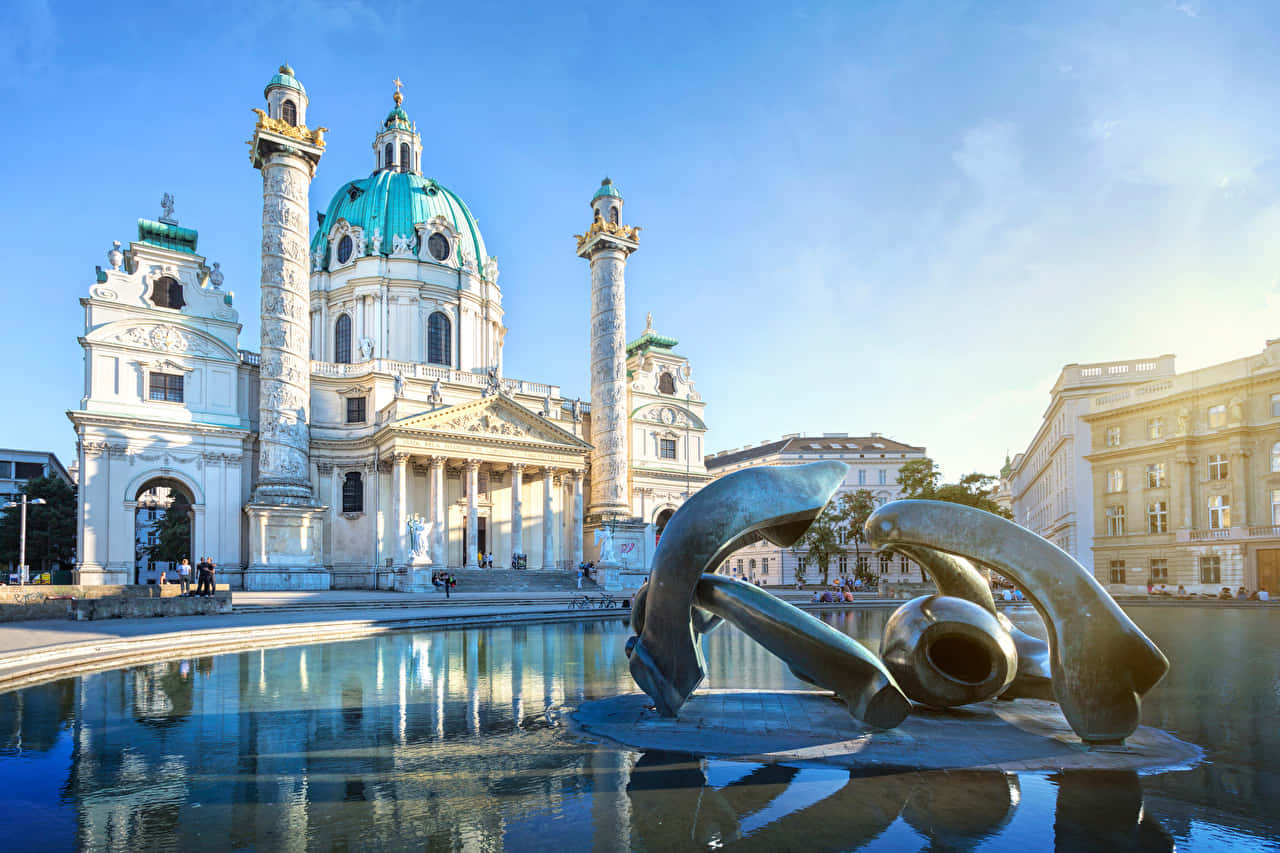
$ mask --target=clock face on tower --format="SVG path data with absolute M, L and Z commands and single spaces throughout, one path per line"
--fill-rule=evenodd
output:
M 151 334 L 151 343 L 157 349 L 169 351 L 179 348 L 181 342 L 181 338 L 174 329 L 165 326 L 155 327 Z
M 675 423 L 676 419 L 676 414 L 674 410 L 670 408 L 664 408 L 661 413 L 661 417 L 664 423 L 671 425 Z

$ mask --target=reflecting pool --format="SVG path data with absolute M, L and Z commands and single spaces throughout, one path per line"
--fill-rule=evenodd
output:
M 581 702 L 635 690 L 622 649 L 628 630 L 622 620 L 385 635 L 366 640 L 187 659 L 80 677 L 0 695 L 0 842 L 6 849 L 177 850 L 668 850 L 672 849 L 831 850 L 1280 850 L 1280 659 L 1276 610 L 1189 606 L 1135 607 L 1129 613 L 1169 656 L 1173 670 L 1144 703 L 1144 720 L 1205 747 L 1210 761 L 1192 770 L 1143 776 L 1130 772 L 1023 774 L 972 771 L 920 773 L 904 767 L 852 772 L 811 765 L 765 765 L 614 747 L 580 738 L 567 730 L 566 715 Z M 779 661 L 727 625 L 706 638 L 709 688 L 803 688 Z M 874 647 L 889 609 L 826 612 L 827 621 Z M 1011 613 L 1025 629 L 1041 629 L 1033 610 Z

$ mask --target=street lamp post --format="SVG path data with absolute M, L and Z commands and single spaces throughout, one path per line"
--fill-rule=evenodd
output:
M 27 509 L 29 503 L 33 505 L 43 505 L 47 503 L 44 499 L 38 498 L 28 501 L 28 496 L 23 493 L 21 503 L 11 501 L 3 505 L 5 509 L 21 507 L 20 536 L 20 552 L 19 581 L 20 585 L 25 585 L 28 580 L 28 569 L 25 558 L 26 544 Z

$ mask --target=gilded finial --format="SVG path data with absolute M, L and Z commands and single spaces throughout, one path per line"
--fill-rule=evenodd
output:
M 398 76 L 393 82 L 396 88 L 393 98 L 397 107 L 399 107 L 403 100 L 403 96 L 400 90 L 403 84 Z

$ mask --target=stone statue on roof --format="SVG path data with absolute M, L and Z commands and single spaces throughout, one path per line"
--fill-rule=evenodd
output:
M 172 220 L 173 218 L 175 207 L 174 197 L 169 193 L 165 192 L 162 197 L 161 203 L 162 211 L 161 221 Z

